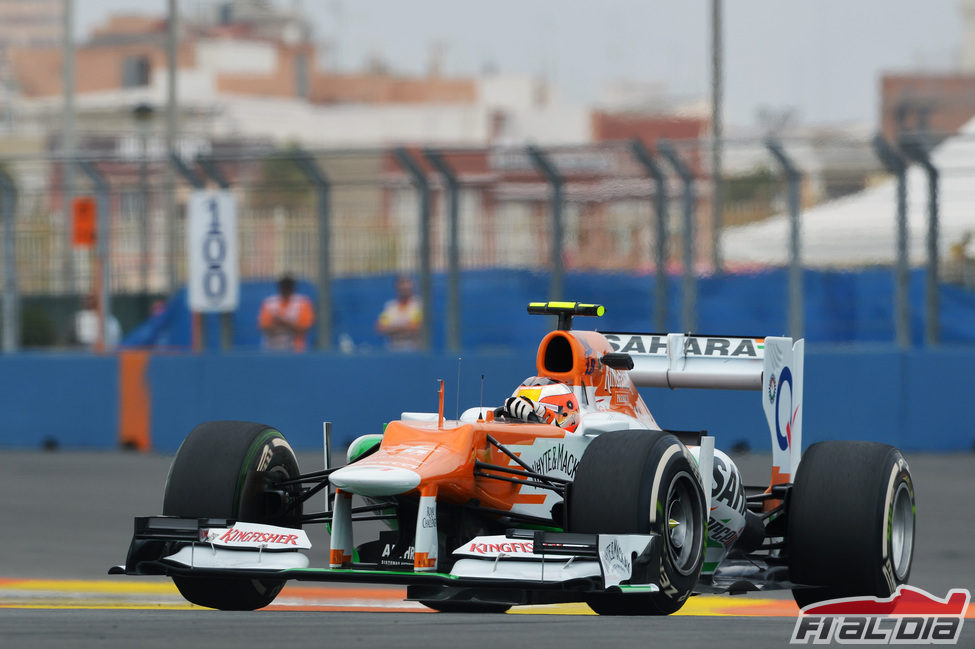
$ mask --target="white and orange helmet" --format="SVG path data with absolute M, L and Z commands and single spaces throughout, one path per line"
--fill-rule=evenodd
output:
M 534 403 L 541 405 L 545 410 L 545 421 L 568 431 L 574 432 L 579 422 L 579 405 L 577 397 L 567 385 L 549 378 L 533 376 L 526 379 L 521 384 L 513 393 L 513 397 L 521 396 L 529 399 Z

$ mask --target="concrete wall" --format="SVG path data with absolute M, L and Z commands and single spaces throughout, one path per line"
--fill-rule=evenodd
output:
M 458 360 L 445 354 L 309 354 L 298 356 L 240 352 L 224 355 L 159 354 L 150 357 L 143 376 L 120 380 L 121 357 L 78 354 L 20 354 L 0 357 L 0 448 L 36 448 L 49 438 L 65 448 L 112 448 L 132 436 L 132 420 L 145 419 L 149 447 L 164 452 L 174 452 L 185 435 L 199 422 L 212 419 L 238 419 L 264 422 L 281 429 L 297 449 L 321 448 L 321 421 L 332 420 L 336 445 L 344 445 L 360 434 L 378 431 L 402 411 L 436 411 L 437 379 L 446 379 L 445 413 L 451 418 L 456 410 Z M 966 410 L 975 382 L 975 348 L 899 351 L 886 347 L 871 350 L 816 347 L 807 350 L 804 417 L 804 445 L 824 439 L 861 439 L 883 441 L 910 450 L 970 450 L 975 442 L 975 421 Z M 770 445 L 757 392 L 645 390 L 644 397 L 661 426 L 674 429 L 711 431 L 723 449 L 741 441 L 758 451 Z M 533 359 L 513 354 L 464 355 L 461 365 L 460 409 L 478 405 L 483 373 L 485 405 L 498 405 L 524 377 L 533 373 Z M 149 406 L 131 407 L 144 395 Z

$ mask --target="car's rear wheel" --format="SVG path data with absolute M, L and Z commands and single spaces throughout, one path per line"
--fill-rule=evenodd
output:
M 282 497 L 282 490 L 275 487 L 276 483 L 299 476 L 296 456 L 281 433 L 265 424 L 231 421 L 213 421 L 198 425 L 182 443 L 172 463 L 165 491 L 162 514 L 191 518 L 223 518 L 231 520 L 263 523 L 298 528 L 301 509 L 300 499 Z M 174 582 L 182 595 L 193 604 L 225 610 L 253 610 L 271 604 L 286 582 L 279 579 L 259 579 L 174 577 Z
M 794 598 L 800 607 L 827 599 L 857 596 L 886 597 L 908 579 L 912 560 L 915 529 L 915 501 L 913 484 L 908 465 L 900 451 L 892 446 L 872 442 L 830 441 L 813 444 L 803 455 L 788 502 L 787 548 L 791 581 L 807 586 L 793 589 Z
M 660 592 L 645 594 L 600 593 L 585 600 L 593 610 L 602 615 L 665 615 L 677 611 L 683 604 L 697 582 L 703 564 L 707 516 L 704 494 L 696 463 L 684 445 L 673 436 L 660 431 L 628 430 L 601 434 L 590 443 L 577 467 L 569 501 L 569 524 L 572 531 L 589 533 L 658 534 L 663 542 L 658 575 L 654 575 L 661 588 Z

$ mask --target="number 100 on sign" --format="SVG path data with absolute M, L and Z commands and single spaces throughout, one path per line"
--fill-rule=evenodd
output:
M 189 296 L 189 309 L 199 312 L 223 312 L 236 310 L 239 300 L 239 271 L 238 258 L 236 208 L 233 195 L 227 191 L 196 191 L 191 194 L 188 205 L 187 243 Z

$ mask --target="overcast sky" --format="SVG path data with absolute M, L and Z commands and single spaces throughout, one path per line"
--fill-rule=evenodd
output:
M 506 73 L 545 74 L 571 103 L 594 103 L 607 83 L 621 80 L 663 84 L 671 94 L 685 98 L 710 96 L 710 1 L 704 0 L 360 0 L 305 0 L 297 2 L 312 18 L 319 40 L 335 42 L 341 66 L 356 69 L 374 52 L 389 61 L 395 70 L 411 73 L 425 72 L 433 43 L 443 43 L 446 74 L 475 74 L 489 66 Z M 778 111 L 795 107 L 802 123 L 860 122 L 877 124 L 879 75 L 886 70 L 954 70 L 961 48 L 962 26 L 958 0 L 735 0 L 724 3 L 725 71 L 725 121 L 731 125 L 756 125 L 756 113 L 763 107 Z M 79 38 L 113 11 L 164 12 L 166 0 L 76 0 L 76 26 Z M 180 6 L 191 11 L 205 0 L 180 0 Z

